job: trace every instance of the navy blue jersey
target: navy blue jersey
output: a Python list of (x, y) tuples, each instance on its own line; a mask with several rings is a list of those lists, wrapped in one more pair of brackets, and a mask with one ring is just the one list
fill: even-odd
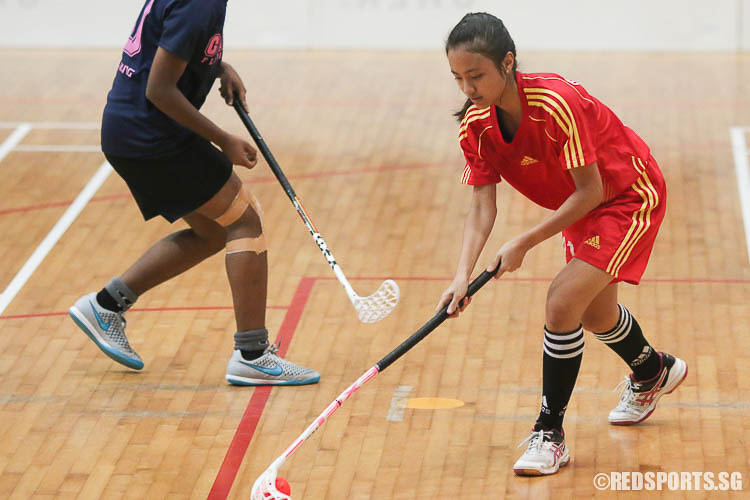
[(146, 86), (153, 60), (159, 46), (187, 62), (187, 67), (176, 86), (196, 108), (200, 108), (219, 73), (223, 48), (223, 30), (227, 0), (147, 0), (125, 47), (103, 114), (101, 135), (102, 149), (106, 154), (120, 157), (151, 159), (176, 154), (194, 133), (176, 122), (158, 109), (146, 98)]

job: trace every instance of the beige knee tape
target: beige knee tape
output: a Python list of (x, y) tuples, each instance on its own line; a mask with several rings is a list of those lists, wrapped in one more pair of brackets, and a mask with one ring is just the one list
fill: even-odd
[(252, 205), (262, 225), (262, 218), (263, 212), (259, 202), (257, 198), (250, 191), (248, 187), (247, 191)]
[(215, 219), (222, 226), (226, 227), (237, 221), (245, 212), (251, 204), (260, 219), (261, 215), (261, 209), (258, 201), (247, 186), (243, 185), (238, 192), (235, 198), (227, 209), (222, 215)]
[(243, 252), (250, 252), (260, 254), (268, 250), (267, 248), (264, 236), (262, 233), (257, 237), (252, 238), (250, 237), (237, 239), (228, 241), (226, 244), (226, 255)]

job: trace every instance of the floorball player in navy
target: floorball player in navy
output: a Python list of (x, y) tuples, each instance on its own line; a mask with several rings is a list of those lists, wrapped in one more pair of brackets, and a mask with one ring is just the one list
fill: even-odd
[(126, 366), (140, 371), (145, 364), (126, 339), (124, 314), (143, 293), (185, 271), (224, 248), (226, 252), (226, 269), (232, 292), (237, 329), (234, 338), (234, 349), (226, 370), (226, 381), (240, 385), (300, 385), (318, 382), (319, 374), (278, 357), (278, 347), (269, 343), (265, 320), (267, 285), (267, 254), (259, 203), (233, 170), (233, 164), (252, 169), (256, 163), (256, 150), (246, 141), (223, 130), (199, 111), (216, 79), (220, 79), (220, 93), (230, 106), (236, 94), (245, 103), (246, 90), (237, 72), (222, 59), (226, 0), (147, 0), (125, 45), (102, 118), (101, 141), (105, 157), (127, 184), (145, 219), (161, 216), (170, 222), (182, 219), (190, 226), (157, 242), (121, 275), (112, 279), (101, 291), (82, 296), (68, 311), (75, 322), (107, 356)]

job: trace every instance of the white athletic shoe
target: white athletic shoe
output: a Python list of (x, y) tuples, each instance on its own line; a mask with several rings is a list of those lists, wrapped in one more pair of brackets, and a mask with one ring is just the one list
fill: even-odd
[(69, 314), (73, 320), (99, 348), (103, 352), (112, 359), (132, 369), (141, 370), (144, 364), (140, 357), (129, 344), (125, 334), (126, 321), (123, 313), (111, 311), (100, 306), (96, 298), (97, 293), (93, 292), (78, 299), (73, 306), (69, 308)]
[(228, 363), (226, 373), (226, 379), (230, 384), (247, 386), (266, 385), (304, 385), (317, 383), (320, 378), (320, 374), (314, 370), (299, 366), (278, 356), (277, 352), (280, 346), (271, 344), (265, 351), (263, 355), (256, 359), (246, 360), (242, 357), (241, 350), (235, 350)]
[(618, 405), (609, 414), (608, 421), (614, 425), (631, 425), (641, 422), (650, 416), (654, 410), (658, 401), (661, 397), (674, 391), (686, 378), (688, 371), (687, 365), (684, 361), (669, 354), (660, 352), (663, 365), (661, 372), (652, 382), (640, 383), (633, 380), (632, 375), (628, 375), (614, 390), (622, 388)]
[(531, 434), (519, 444), (519, 448), (528, 442), (527, 450), (523, 454), (516, 462), (513, 469), (515, 474), (525, 476), (535, 476), (553, 474), (558, 472), (559, 468), (568, 464), (571, 458), (562, 433), (556, 429), (545, 431), (536, 425)]

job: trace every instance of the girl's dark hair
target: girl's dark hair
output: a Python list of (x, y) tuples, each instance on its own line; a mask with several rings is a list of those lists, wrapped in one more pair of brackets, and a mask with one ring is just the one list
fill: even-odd
[[(502, 62), (508, 52), (514, 54), (513, 75), (515, 79), (517, 65), (515, 44), (502, 20), (490, 14), (483, 12), (479, 13), (467, 13), (451, 31), (446, 42), (446, 54), (449, 50), (464, 46), (468, 51), (477, 53), (491, 60), (502, 74), (503, 73)], [(472, 103), (468, 98), (462, 108), (454, 114), (461, 122)]]

